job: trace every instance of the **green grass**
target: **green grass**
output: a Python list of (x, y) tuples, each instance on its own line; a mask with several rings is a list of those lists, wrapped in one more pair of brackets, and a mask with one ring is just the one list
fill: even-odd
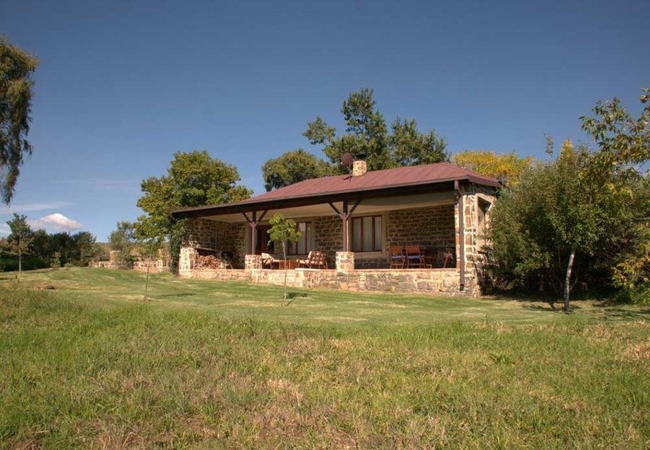
[(7, 274), (0, 276), (0, 442), (2, 448), (424, 448), (643, 448), (650, 445), (650, 310), (637, 307), (606, 307), (594, 302), (577, 302), (574, 314), (555, 313), (544, 303), (292, 290), (293, 298), (288, 306), (282, 300), (282, 288), (248, 284), (178, 280), (164, 274), (153, 277), (151, 302), (142, 303), (143, 275), (131, 272), (94, 269), (72, 269), (24, 273), (19, 289)]

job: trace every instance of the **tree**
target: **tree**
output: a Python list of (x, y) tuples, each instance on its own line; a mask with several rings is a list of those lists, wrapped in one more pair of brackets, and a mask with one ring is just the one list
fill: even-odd
[[(172, 222), (169, 215), (174, 208), (192, 207), (240, 201), (250, 197), (252, 191), (236, 183), (240, 180), (236, 167), (211, 157), (207, 151), (194, 151), (188, 153), (176, 152), (166, 175), (159, 178), (151, 177), (143, 181), (141, 187), (144, 194), (136, 204), (145, 211), (149, 227), (154, 227), (158, 236), (170, 236), (170, 249), (173, 269), (175, 269), (179, 256), (181, 242), (184, 238), (185, 221)], [(138, 223), (144, 222), (144, 218), (139, 218)]]
[(61, 253), (57, 251), (56, 251), (51, 255), (50, 260), (50, 267), (53, 269), (57, 269), (61, 267)]
[(534, 159), (533, 157), (520, 157), (514, 152), (506, 154), (497, 154), (493, 151), (477, 150), (466, 150), (468, 151), (458, 152), (452, 156), (452, 162), (462, 167), (479, 173), (483, 175), (495, 178), (505, 185), (514, 184), (518, 182), (521, 175), (532, 163)]
[[(519, 183), (503, 190), (494, 208), (488, 235), (491, 246), (491, 255), (497, 263), (501, 278), (515, 285), (526, 287), (536, 286), (540, 290), (562, 295), (565, 309), (569, 309), (570, 290), (579, 281), (596, 283), (600, 272), (607, 272), (611, 284), (613, 263), (635, 239), (634, 223), (648, 211), (648, 189), (630, 180), (617, 180), (613, 176), (609, 181), (588, 176), (595, 156), (585, 147), (575, 148), (567, 141), (556, 160), (536, 165), (525, 171)], [(619, 188), (613, 188), (615, 182)]]
[(274, 159), (270, 159), (263, 165), (262, 170), (265, 186), (267, 192), (276, 189), (309, 179), (317, 178), (336, 173), (334, 167), (310, 153), (307, 152), (302, 149), (298, 149), (293, 151), (285, 153), (279, 157)]
[(141, 217), (136, 226), (135, 230), (135, 234), (138, 243), (140, 256), (146, 263), (146, 273), (145, 284), (144, 301), (147, 301), (148, 297), (148, 291), (150, 268), (151, 264), (157, 259), (164, 242), (164, 236), (159, 234), (160, 230), (150, 218), (146, 217)]
[(84, 231), (83, 232), (79, 232), (71, 236), (71, 238), (73, 249), (73, 253), (72, 258), (74, 262), (78, 263), (78, 265), (83, 267), (87, 265), (95, 255), (97, 251), (96, 245), (96, 239), (90, 232)]
[(598, 149), (590, 170), (597, 173), (596, 176), (608, 176), (613, 173), (619, 176), (638, 178), (642, 175), (640, 165), (650, 160), (650, 88), (643, 88), (640, 102), (646, 105), (638, 118), (632, 117), (621, 104), (618, 98), (606, 102), (598, 101), (592, 110), (596, 117), (581, 116), (582, 129), (591, 136)]
[(411, 166), (435, 163), (448, 160), (448, 155), (446, 151), (447, 144), (443, 137), (438, 135), (433, 129), (427, 133), (422, 133), (418, 130), (416, 121), (412, 119), (407, 119), (403, 120), (398, 118), (391, 124), (392, 132), (389, 141), (393, 159), (398, 166)]
[(32, 254), (36, 256), (45, 262), (49, 261), (51, 256), (49, 246), (50, 241), (50, 237), (46, 231), (42, 229), (34, 231), (33, 235), (32, 246)]
[(363, 88), (353, 93), (343, 102), (342, 111), (346, 125), (346, 134), (337, 137), (335, 128), (329, 125), (319, 116), (313, 121), (308, 123), (306, 130), (303, 134), (312, 145), (321, 145), (323, 151), (332, 164), (339, 166), (343, 154), (348, 152), (357, 158), (365, 154), (369, 170), (376, 170), (408, 165), (428, 164), (447, 160), (445, 140), (433, 131), (424, 134), (418, 130), (414, 119), (396, 119), (391, 125), (392, 135), (389, 133), (384, 116), (376, 110), (373, 89)]
[(27, 140), (29, 126), (34, 83), (31, 76), (38, 66), (38, 59), (10, 43), (4, 36), (0, 36), (0, 194), (4, 203), (9, 204), (13, 196), (14, 191), (24, 157), (32, 153), (32, 146)]
[[(643, 165), (650, 159), (650, 88), (643, 88), (640, 102), (645, 105), (638, 118), (633, 118), (622, 105), (618, 97), (606, 102), (598, 101), (592, 111), (595, 117), (581, 116), (582, 127), (592, 138), (598, 151), (586, 177), (608, 181), (604, 185), (609, 189), (638, 196), (638, 192), (647, 193), (650, 181)], [(642, 198), (641, 202), (646, 208), (641, 207), (635, 221), (629, 224), (629, 228), (633, 231), (623, 246), (618, 245), (618, 251), (614, 253), (618, 258), (614, 260), (614, 282), (616, 286), (630, 290), (639, 282), (648, 282), (650, 278), (650, 235), (648, 217), (650, 216), (647, 207), (650, 201)], [(626, 182), (633, 183), (641, 189), (627, 190)]]
[(59, 254), (59, 260), (62, 265), (72, 264), (75, 252), (74, 243), (70, 234), (66, 232), (62, 232), (49, 235), (49, 240), (48, 247), (49, 255)]
[(14, 213), (14, 218), (6, 222), (9, 227), (11, 232), (6, 241), (6, 250), (10, 255), (14, 255), (18, 257), (18, 267), (19, 277), (22, 270), (22, 255), (30, 253), (33, 232), (27, 223), (25, 215), (19, 215)]
[(131, 267), (133, 260), (132, 252), (133, 252), (136, 242), (135, 233), (135, 227), (133, 223), (128, 221), (119, 221), (117, 224), (117, 229), (109, 234), (109, 242), (112, 250), (118, 251), (118, 265), (123, 268), (127, 268)]
[[(285, 218), (281, 213), (277, 213), (269, 220), (269, 224), (273, 226), (268, 231), (269, 236), (271, 241), (275, 243), (281, 244), (283, 252), (283, 258), (286, 262), (286, 248), (288, 242), (298, 242), (302, 234), (296, 227), (295, 220)], [(284, 297), (285, 303), (287, 298), (287, 274), (288, 270), (287, 265), (285, 265), (284, 288)]]

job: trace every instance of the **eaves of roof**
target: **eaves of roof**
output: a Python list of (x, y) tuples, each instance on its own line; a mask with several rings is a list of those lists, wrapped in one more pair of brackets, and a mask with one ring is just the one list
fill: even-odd
[(308, 180), (263, 194), (235, 203), (179, 209), (172, 212), (172, 217), (178, 219), (209, 216), (297, 207), (317, 204), (401, 195), (443, 191), (453, 189), (455, 181), (497, 188), (501, 184), (496, 180), (448, 163), (438, 163), (429, 165), (391, 169), (369, 172), (359, 178), (345, 175)]

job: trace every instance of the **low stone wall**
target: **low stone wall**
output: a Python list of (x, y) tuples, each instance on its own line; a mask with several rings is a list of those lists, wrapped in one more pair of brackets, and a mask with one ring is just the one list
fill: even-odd
[(91, 267), (96, 268), (107, 268), (114, 269), (118, 268), (118, 266), (115, 262), (111, 261), (95, 261), (90, 264)]
[[(298, 269), (287, 271), (287, 286), (299, 288), (323, 288), (355, 292), (376, 292), (456, 295), (473, 296), (478, 292), (460, 291), (458, 269), (415, 269), (393, 270), (388, 269), (358, 270), (343, 272), (334, 270)], [(278, 285), (284, 285), (285, 270), (257, 269), (255, 270), (201, 270), (181, 271), (180, 276), (187, 278), (224, 281), (242, 281)]]
[[(323, 288), (355, 292), (384, 292), (476, 296), (480, 295), (480, 289), (476, 283), (466, 283), (465, 288), (460, 290), (460, 274), (457, 268), (437, 269), (355, 269), (355, 258), (353, 252), (337, 252), (336, 257), (336, 269), (327, 270), (300, 268), (286, 271), (287, 286), (299, 288)], [(246, 269), (204, 269), (196, 267), (196, 249), (185, 247), (181, 249), (179, 276), (186, 278), (227, 281), (244, 281), (280, 285), (284, 284), (285, 270), (262, 269), (260, 255), (246, 255)]]
[(150, 273), (158, 273), (169, 272), (170, 270), (169, 266), (165, 265), (164, 261), (160, 260), (154, 261), (138, 261), (134, 262), (133, 266), (133, 270), (141, 272), (146, 272), (148, 265)]

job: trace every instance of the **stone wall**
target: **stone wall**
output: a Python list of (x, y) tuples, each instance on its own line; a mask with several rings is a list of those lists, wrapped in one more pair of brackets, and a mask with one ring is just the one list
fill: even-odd
[(394, 245), (417, 244), (425, 246), (451, 248), (455, 248), (454, 223), (454, 204), (394, 211), (389, 212), (387, 235), (387, 246)]
[(204, 219), (191, 219), (188, 224), (188, 240), (196, 242), (199, 246), (215, 250), (217, 257), (222, 251), (232, 252), (234, 256), (233, 267), (243, 268), (245, 263), (246, 245), (246, 223), (230, 223)]
[(197, 250), (191, 247), (185, 247), (181, 247), (180, 251), (178, 271), (179, 271), (179, 276), (185, 277), (192, 278), (192, 273), (195, 267), (195, 262), (198, 255)]
[(343, 245), (342, 220), (336, 215), (316, 217), (313, 222), (314, 230), (314, 249), (325, 253), (328, 261), (328, 267), (335, 267), (336, 261), (336, 253), (342, 250)]
[(485, 264), (485, 256), (482, 250), (484, 227), (488, 220), (488, 218), (481, 224), (479, 220), (480, 206), (481, 202), (487, 200), (494, 204), (495, 199), (493, 191), (473, 191), (463, 196), (463, 215), (464, 223), (463, 236), (460, 236), (460, 230), (458, 224), (458, 218), (456, 218), (457, 251), (459, 251), (460, 241), (464, 240), (465, 286), (465, 290), (472, 295), (480, 295), (479, 272), (482, 272), (483, 265)]
[(355, 264), (356, 269), (389, 268), (390, 264), (387, 254), (388, 247), (394, 245), (418, 244), (429, 247), (448, 248), (456, 255), (455, 250), (454, 205), (442, 205), (438, 206), (391, 211), (388, 215), (384, 252), (384, 256), (364, 257), (362, 253), (357, 253)]
[(133, 268), (135, 271), (146, 272), (148, 267), (150, 273), (158, 273), (169, 272), (170, 268), (167, 260), (163, 259), (157, 259), (155, 260), (141, 260), (133, 262)]
[[(357, 270), (349, 272), (344, 272), (333, 270), (296, 269), (287, 271), (287, 286), (297, 288), (322, 288), (354, 292), (412, 293), (420, 294), (441, 295), (471, 295), (472, 293), (460, 291), (458, 269), (441, 269), (425, 270), (413, 269), (400, 271), (383, 269), (369, 270)], [(229, 281), (242, 281), (278, 285), (284, 285), (285, 270), (276, 270), (262, 269), (260, 270), (194, 270), (188, 273), (180, 272), (181, 277), (208, 280)]]

